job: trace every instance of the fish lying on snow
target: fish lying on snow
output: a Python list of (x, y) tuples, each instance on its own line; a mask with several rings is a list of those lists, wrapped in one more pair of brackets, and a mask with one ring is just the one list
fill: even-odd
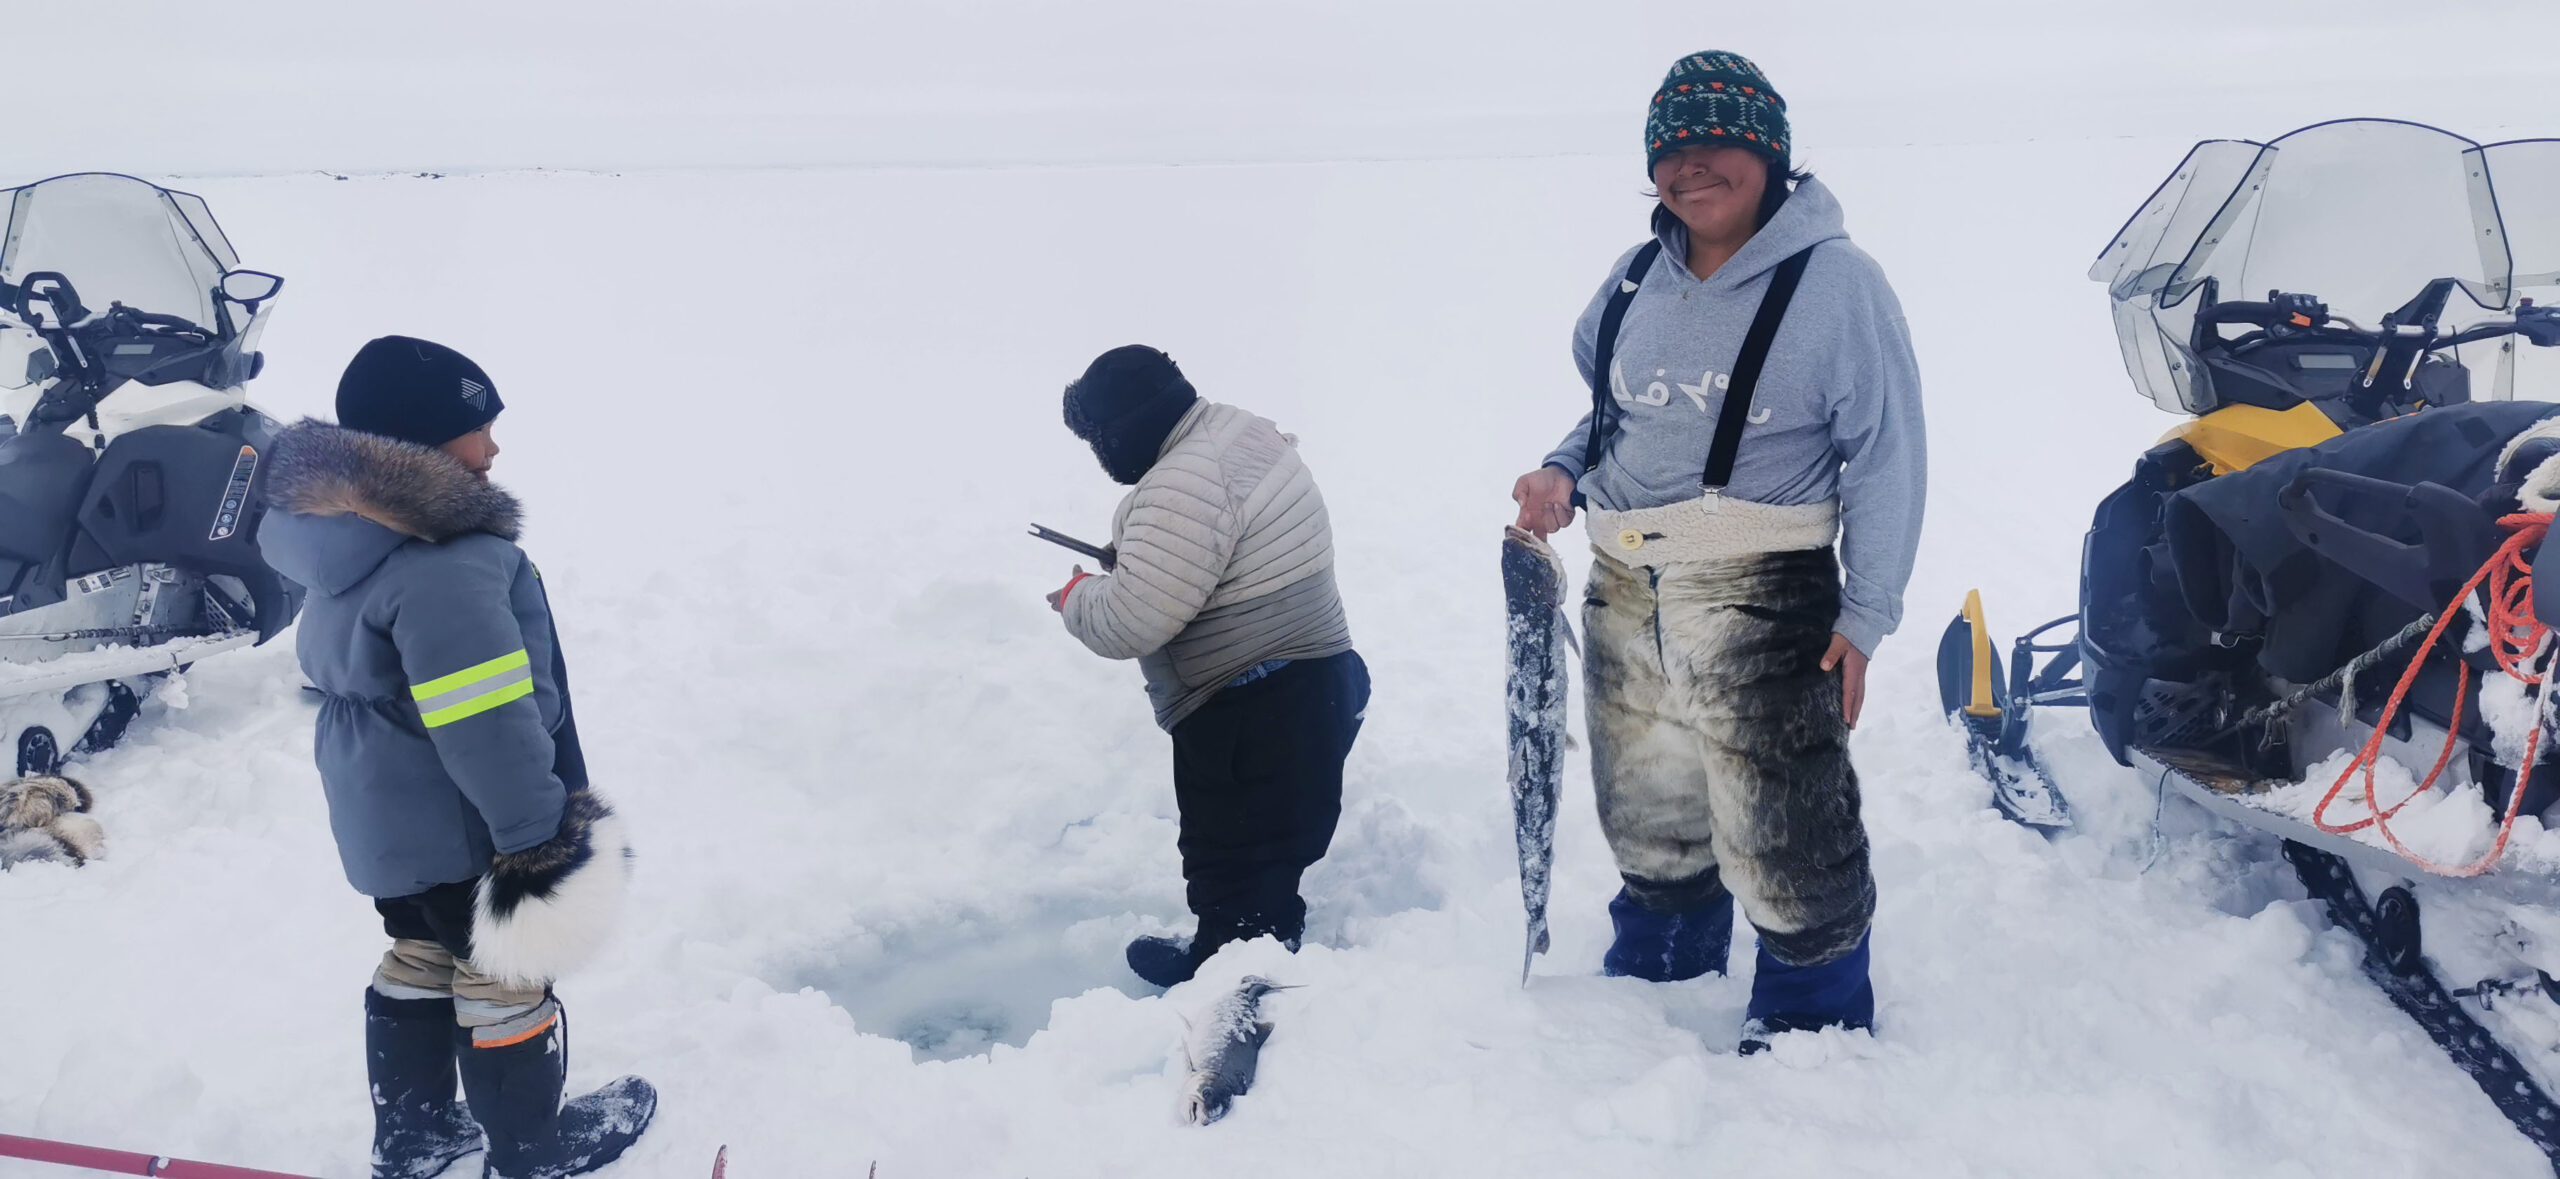
[(1235, 1098), (1247, 1092), (1255, 1078), (1260, 1050), (1272, 1032), (1272, 1024), (1261, 1018), (1260, 1003), (1271, 992), (1293, 988), (1276, 985), (1259, 976), (1249, 976), (1190, 1024), (1183, 1051), (1190, 1074), (1183, 1092), (1181, 1111), (1185, 1123), (1204, 1126), (1227, 1115)]

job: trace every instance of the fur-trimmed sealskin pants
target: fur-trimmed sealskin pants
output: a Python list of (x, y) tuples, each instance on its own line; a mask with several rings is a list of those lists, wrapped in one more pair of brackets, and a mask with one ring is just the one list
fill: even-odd
[(1587, 719), (1599, 816), (1631, 898), (1647, 910), (1677, 914), (1699, 909), (1729, 889), (1770, 953), (1788, 966), (1817, 966), (1840, 959), (1859, 946), (1874, 912), (1875, 890), (1837, 673), (1821, 670), (1840, 602), (1839, 570), (1827, 548), (1644, 568), (1596, 557), (1584, 604)]

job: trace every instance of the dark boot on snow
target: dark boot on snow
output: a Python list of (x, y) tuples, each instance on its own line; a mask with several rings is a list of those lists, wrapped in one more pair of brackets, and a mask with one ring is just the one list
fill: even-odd
[(467, 1106), (456, 1099), (455, 1022), (452, 999), (393, 999), (368, 986), (365, 991), (367, 1068), (376, 1123), (370, 1164), (372, 1179), (429, 1179), (442, 1174), (457, 1160), (483, 1149), (483, 1132)]
[(1658, 982), (1681, 981), (1727, 970), (1734, 921), (1734, 901), (1729, 891), (1704, 905), (1682, 913), (1660, 913), (1643, 908), (1624, 886), (1608, 906), (1617, 937), (1603, 959), (1603, 974), (1612, 977), (1632, 977)]
[(639, 1077), (623, 1077), (562, 1106), (567, 1060), (565, 1016), (554, 999), (527, 1019), (535, 1026), (522, 1030), (482, 1028), (457, 1030), (463, 1087), (488, 1136), (488, 1157), (483, 1179), (559, 1179), (594, 1172), (614, 1162), (644, 1132), (654, 1114), (658, 1097), (653, 1087)]
[(1227, 944), (1267, 936), (1278, 938), (1292, 954), (1300, 948), (1304, 924), (1304, 903), (1292, 894), (1285, 903), (1240, 913), (1212, 913), (1203, 916), (1199, 934), (1190, 940), (1154, 934), (1137, 938), (1128, 945), (1125, 956), (1132, 971), (1152, 985), (1168, 988), (1190, 980), (1207, 960)]
[(1162, 988), (1169, 988), (1193, 978), (1200, 961), (1192, 955), (1190, 939), (1148, 934), (1133, 940), (1126, 948), (1125, 956), (1130, 969), (1147, 983)]
[(1738, 1049), (1744, 1057), (1766, 1051), (1775, 1035), (1837, 1027), (1855, 1030), (1871, 1030), (1874, 1017), (1874, 996), (1870, 976), (1869, 937), (1864, 935), (1853, 950), (1832, 962), (1811, 966), (1794, 966), (1778, 961), (1763, 944), (1758, 951), (1753, 989)]

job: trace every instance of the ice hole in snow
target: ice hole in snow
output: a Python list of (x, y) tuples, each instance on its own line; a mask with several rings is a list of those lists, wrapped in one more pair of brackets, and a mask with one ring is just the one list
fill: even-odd
[(1154, 992), (1128, 971), (1121, 949), (1138, 928), (1133, 920), (1117, 913), (1107, 918), (1043, 909), (1008, 922), (982, 918), (939, 928), (903, 930), (882, 937), (878, 949), (839, 962), (816, 964), (795, 974), (792, 986), (819, 989), (851, 1015), (858, 1030), (905, 1041), (918, 1061), (950, 1060), (989, 1053), (996, 1044), (1020, 1047), (1048, 1023), (1052, 1002), (1105, 987), (1136, 995)]

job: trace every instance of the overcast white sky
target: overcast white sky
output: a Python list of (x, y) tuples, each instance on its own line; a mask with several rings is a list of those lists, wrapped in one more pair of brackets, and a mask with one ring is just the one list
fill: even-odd
[(1677, 54), (1715, 46), (1755, 56), (1792, 101), (1805, 151), (1900, 144), (1960, 144), (2135, 134), (2232, 135), (2228, 110), (2284, 95), (2312, 117), (2374, 113), (2435, 120), (2482, 138), (2531, 132), (2560, 86), (2560, 5), (2543, 0), (2456, 0), (2426, 7), (2427, 31), (2411, 34), (2407, 4), (2349, 0), (2305, 8), (2179, 0), (2138, 5), (2065, 0), (1731, 4), (1645, 0), (1352, 0), (969, 0), (935, 5), (766, 0), (708, 2), (344, 4), (335, 0), (87, 4), (30, 0), (7, 15), (14, 78), (0, 171), (10, 181), (86, 167), (193, 176), (268, 172), (915, 164), (960, 165), (1217, 162), (1634, 152), (1639, 133), (1629, 118)]

